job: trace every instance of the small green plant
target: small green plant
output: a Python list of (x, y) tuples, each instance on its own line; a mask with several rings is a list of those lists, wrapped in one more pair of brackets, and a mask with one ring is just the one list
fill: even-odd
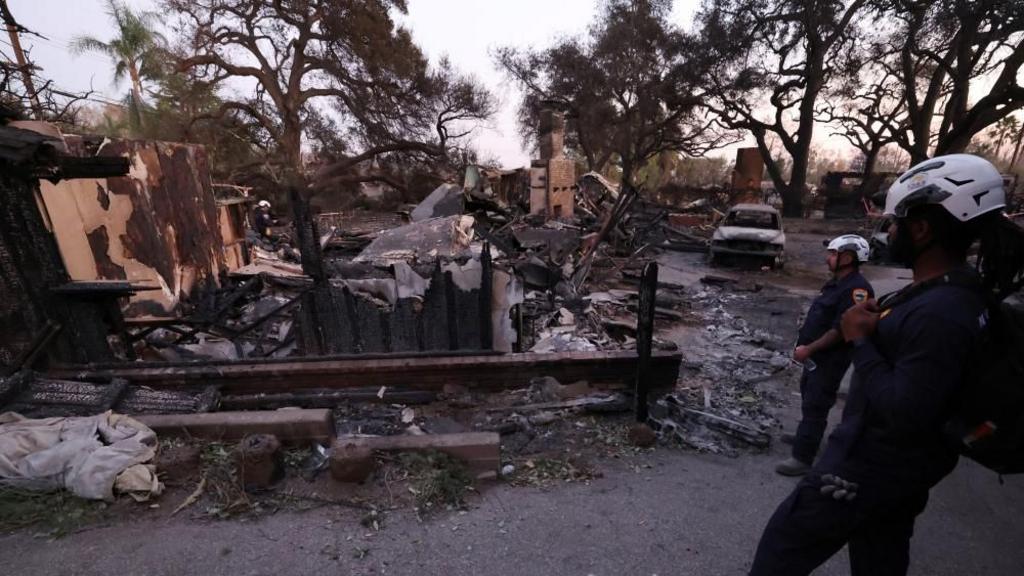
[(0, 487), (0, 534), (28, 527), (39, 527), (44, 535), (59, 538), (99, 521), (103, 518), (108, 507), (105, 502), (92, 501), (79, 498), (66, 491), (46, 492), (38, 492), (9, 487)]
[(236, 466), (232, 453), (233, 445), (218, 443), (210, 443), (204, 447), (201, 457), (203, 472), (206, 478), (206, 494), (209, 500), (206, 510), (208, 515), (220, 518), (227, 518), (237, 514), (243, 514), (247, 512), (259, 512), (258, 507), (254, 508), (253, 503), (242, 488), (238, 479)]
[(540, 486), (548, 486), (561, 482), (567, 482), (586, 481), (594, 477), (594, 471), (587, 465), (573, 459), (538, 458), (524, 460), (516, 466), (517, 470), (511, 481), (512, 485), (523, 486), (527, 485)]
[(473, 478), (461, 461), (441, 452), (430, 451), (429, 452), (407, 453), (399, 455), (399, 463), (405, 470), (410, 481), (409, 491), (414, 494), (418, 508), (422, 513), (443, 508), (464, 508), (466, 493), (473, 489)]

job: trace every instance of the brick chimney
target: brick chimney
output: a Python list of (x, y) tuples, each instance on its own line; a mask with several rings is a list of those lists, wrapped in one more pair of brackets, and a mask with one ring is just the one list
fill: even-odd
[(563, 157), (565, 122), (563, 113), (555, 108), (551, 102), (542, 102), (539, 121), (539, 145), (540, 159), (545, 160)]
[(567, 219), (573, 217), (576, 184), (575, 173), (575, 162), (563, 154), (565, 122), (563, 113), (556, 108), (557, 102), (542, 102), (538, 128), (539, 134), (539, 158), (531, 163), (530, 214), (543, 214), (546, 219)]

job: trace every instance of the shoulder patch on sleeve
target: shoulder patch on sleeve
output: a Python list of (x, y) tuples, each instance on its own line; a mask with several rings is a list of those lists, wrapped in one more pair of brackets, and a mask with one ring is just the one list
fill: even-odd
[(852, 291), (852, 296), (854, 303), (859, 304), (866, 301), (869, 296), (868, 290), (861, 288), (857, 288)]

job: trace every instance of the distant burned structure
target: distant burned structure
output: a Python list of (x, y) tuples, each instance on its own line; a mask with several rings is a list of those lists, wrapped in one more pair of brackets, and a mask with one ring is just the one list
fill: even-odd
[(892, 172), (876, 172), (865, 177), (862, 171), (850, 172), (833, 171), (825, 174), (821, 182), (821, 193), (824, 198), (824, 217), (830, 219), (853, 218), (863, 217), (866, 212), (866, 207), (872, 196), (881, 190), (887, 182), (895, 178), (899, 174)]
[(732, 173), (731, 184), (733, 191), (741, 194), (737, 201), (744, 202), (760, 202), (762, 176), (764, 169), (764, 161), (757, 147), (741, 148), (737, 150), (735, 167)]

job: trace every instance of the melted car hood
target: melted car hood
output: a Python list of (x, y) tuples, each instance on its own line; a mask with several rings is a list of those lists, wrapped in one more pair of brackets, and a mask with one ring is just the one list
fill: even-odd
[(715, 231), (713, 239), (718, 240), (738, 240), (768, 242), (775, 244), (785, 244), (785, 236), (782, 231), (742, 227), (722, 226)]

